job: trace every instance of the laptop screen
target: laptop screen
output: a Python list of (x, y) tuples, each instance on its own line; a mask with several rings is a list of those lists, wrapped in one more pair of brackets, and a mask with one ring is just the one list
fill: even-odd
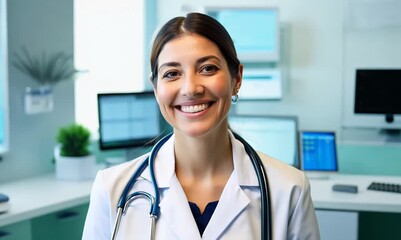
[(338, 171), (337, 155), (336, 144), (336, 139), (335, 132), (325, 131), (300, 131), (300, 146), (301, 166), (302, 170), (307, 171), (330, 172), (334, 172)]

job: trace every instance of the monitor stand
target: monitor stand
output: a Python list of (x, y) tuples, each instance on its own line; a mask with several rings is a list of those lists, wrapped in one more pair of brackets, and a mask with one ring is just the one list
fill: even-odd
[(310, 171), (312, 172), (305, 171), (306, 174), (309, 180), (310, 179), (325, 180), (330, 179), (330, 175), (332, 174), (325, 172), (320, 172)]

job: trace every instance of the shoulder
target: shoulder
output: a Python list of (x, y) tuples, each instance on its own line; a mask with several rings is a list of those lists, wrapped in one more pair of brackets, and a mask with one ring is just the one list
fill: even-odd
[(103, 185), (104, 183), (107, 188), (109, 188), (113, 189), (117, 185), (122, 182), (127, 183), (129, 179), (132, 175), (138, 168), (141, 163), (145, 160), (148, 155), (149, 154), (145, 154), (141, 156), (132, 160), (122, 163), (112, 167), (104, 169), (99, 171), (98, 174), (97, 178), (100, 178), (99, 177), (103, 179)]
[(100, 170), (97, 174), (95, 181), (94, 186), (100, 186), (104, 192), (105, 190), (111, 199), (115, 195), (119, 196), (134, 172), (138, 169), (140, 165), (146, 158), (149, 154), (145, 154), (135, 159), (106, 169)]
[[(258, 153), (262, 161), (268, 176), (269, 192), (273, 208), (272, 208), (274, 219), (274, 228), (276, 231), (275, 235), (280, 236), (297, 236), (301, 239), (319, 239), (319, 231), (313, 204), (310, 193), (310, 186), (309, 181), (304, 172), (289, 165), (262, 153)], [(282, 232), (283, 228), (280, 226), (288, 225), (287, 231)]]
[(294, 167), (276, 159), (263, 153), (259, 152), (258, 153), (262, 161), (268, 176), (269, 180), (282, 188), (291, 188), (296, 187), (304, 189), (309, 187), (309, 183), (306, 176), (304, 172)]

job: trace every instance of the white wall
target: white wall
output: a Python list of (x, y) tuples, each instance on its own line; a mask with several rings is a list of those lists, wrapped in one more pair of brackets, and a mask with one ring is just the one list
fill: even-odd
[[(54, 167), (52, 160), (56, 134), (59, 127), (74, 122), (74, 112), (73, 81), (62, 83), (54, 88), (54, 108), (52, 112), (34, 115), (25, 115), (24, 110), (23, 98), (25, 88), (38, 86), (9, 63), (9, 93), (10, 115), (10, 151), (4, 155), (0, 165), (0, 182), (33, 176), (53, 171)], [(8, 43), (9, 61), (13, 60), (13, 53), (20, 51), (22, 46), (26, 46), (32, 54), (37, 54), (44, 50), (49, 51), (63, 51), (69, 54), (73, 54), (73, 1), (69, 0), (13, 0), (8, 2)]]
[[(355, 71), (359, 68), (388, 68), (401, 69), (401, 46), (400, 42), (401, 38), (401, 2), (395, 0), (377, 1), (347, 0), (345, 4), (346, 9), (345, 16), (346, 25), (344, 29), (344, 62), (343, 75), (344, 79), (343, 98), (343, 124), (348, 128), (344, 130), (344, 138), (348, 141), (358, 141), (363, 134), (364, 141), (376, 144), (384, 144), (387, 140), (387, 136), (379, 133), (379, 128), (401, 128), (401, 115), (396, 115), (393, 123), (386, 123), (384, 115), (358, 115), (353, 113), (354, 107), (355, 77)], [(393, 138), (401, 142), (401, 137)]]

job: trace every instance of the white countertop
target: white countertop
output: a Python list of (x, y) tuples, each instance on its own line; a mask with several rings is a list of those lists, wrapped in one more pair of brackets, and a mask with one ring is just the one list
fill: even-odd
[[(388, 212), (401, 213), (401, 193), (381, 192), (380, 191), (366, 190), (370, 183), (374, 181), (379, 182), (385, 182), (401, 184), (401, 177), (391, 176), (381, 176), (359, 175), (333, 175), (328, 179), (310, 179), (312, 196), (315, 208), (320, 209), (356, 211)], [(358, 193), (350, 193), (333, 191), (331, 187), (335, 184), (343, 184), (358, 185)]]
[(0, 226), (3, 226), (43, 215), (53, 212), (76, 206), (83, 204), (88, 203), (93, 180), (76, 181), (68, 180), (57, 180), (54, 173), (42, 176), (1, 184), (0, 185), (0, 192), (6, 194), (10, 199), (9, 203), (10, 207), (8, 211), (0, 214)]

